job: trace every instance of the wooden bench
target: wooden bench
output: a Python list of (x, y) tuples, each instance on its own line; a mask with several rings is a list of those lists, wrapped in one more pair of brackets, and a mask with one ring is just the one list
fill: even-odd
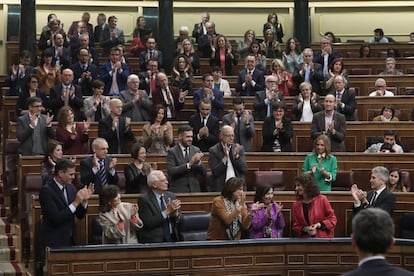
[[(184, 242), (168, 244), (103, 245), (98, 247), (86, 246), (47, 250), (48, 275), (71, 275), (75, 274), (90, 275), (117, 275), (238, 275), (300, 275), (338, 275), (356, 268), (358, 264), (358, 258), (352, 246), (350, 237), (339, 239), (272, 239), (225, 241)], [(413, 271), (414, 241), (397, 240), (396, 244), (387, 254), (387, 260), (392, 264)]]

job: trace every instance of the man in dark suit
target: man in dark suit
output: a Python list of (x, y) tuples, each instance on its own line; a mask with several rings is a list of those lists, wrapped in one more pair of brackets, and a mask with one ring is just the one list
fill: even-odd
[(152, 95), (152, 101), (154, 106), (158, 104), (163, 105), (166, 109), (166, 115), (167, 119), (172, 120), (178, 120), (179, 118), (178, 112), (184, 107), (184, 102), (188, 92), (184, 91), (180, 91), (179, 88), (173, 86), (169, 86), (168, 81), (166, 74), (162, 73), (158, 73), (157, 76), (158, 83), (159, 85)]
[(245, 60), (246, 65), (246, 69), (241, 70), (239, 73), (237, 82), (236, 86), (236, 90), (240, 96), (255, 96), (256, 92), (265, 89), (264, 82), (264, 72), (256, 68), (256, 58), (252, 55), (248, 55)]
[(99, 121), (98, 128), (98, 136), (105, 139), (109, 143), (109, 148), (108, 152), (112, 154), (124, 154), (129, 153), (129, 149), (128, 142), (135, 142), (135, 138), (130, 126), (131, 120), (129, 117), (121, 116), (123, 106), (122, 101), (116, 98), (110, 100), (109, 106), (110, 110), (110, 115)]
[(194, 25), (194, 28), (192, 32), (192, 37), (194, 37), (196, 41), (197, 44), (200, 36), (207, 34), (207, 31), (206, 24), (210, 19), (210, 14), (207, 12), (202, 13), (201, 22)]
[(149, 98), (152, 98), (152, 94), (154, 93), (157, 88), (157, 76), (159, 71), (158, 70), (158, 61), (156, 60), (149, 60), (147, 63), (147, 70), (143, 72), (140, 72), (138, 75), (140, 79), (140, 86), (139, 88), (146, 91)]
[(39, 199), (42, 212), (42, 219), (39, 228), (38, 237), (37, 268), (37, 275), (42, 275), (45, 256), (45, 246), (56, 247), (72, 246), (76, 244), (76, 237), (75, 216), (79, 219), (83, 218), (87, 210), (87, 202), (94, 191), (93, 185), (86, 186), (78, 191), (76, 187), (71, 183), (75, 177), (75, 164), (68, 159), (62, 158), (56, 162), (54, 174), (54, 179), (50, 182), (42, 187), (39, 194)]
[(19, 56), (19, 64), (13, 64), (9, 69), (7, 77), (5, 81), (7, 86), (11, 88), (6, 95), (13, 96), (19, 96), (22, 91), (24, 82), (29, 75), (35, 73), (34, 67), (30, 65), (31, 61), (31, 53), (27, 50), (22, 50)]
[(112, 48), (125, 43), (124, 35), (124, 31), (118, 28), (117, 27), (117, 22), (118, 20), (116, 16), (110, 16), (108, 19), (108, 26), (107, 24), (103, 30), (102, 30), (100, 38), (100, 44), (104, 51), (104, 54), (109, 55)]
[(231, 111), (223, 117), (223, 125), (230, 125), (234, 130), (235, 138), (235, 142), (243, 146), (245, 151), (253, 151), (253, 147), (252, 140), (255, 135), (254, 120), (251, 111), (245, 110), (244, 100), (240, 97), (235, 97), (237, 98), (233, 98), (233, 111)]
[(219, 192), (222, 191), (224, 184), (227, 180), (233, 177), (239, 177), (244, 179), (244, 175), (247, 171), (247, 164), (246, 164), (243, 146), (233, 143), (234, 139), (234, 129), (230, 126), (226, 125), (221, 128), (220, 135), (220, 142), (209, 149), (209, 160), (208, 160), (212, 173), (213, 179), (211, 185), (211, 191)]
[(148, 185), (151, 189), (149, 191), (138, 199), (139, 211), (139, 216), (143, 222), (144, 226), (139, 232), (139, 242), (142, 243), (168, 242), (181, 240), (181, 235), (179, 229), (179, 227), (182, 221), (181, 210), (181, 201), (177, 199), (173, 193), (168, 191), (168, 182), (167, 178), (162, 171), (154, 170), (150, 172), (147, 178)]
[(296, 96), (300, 93), (299, 85), (303, 82), (308, 82), (312, 84), (312, 90), (319, 95), (323, 95), (320, 83), (323, 79), (322, 65), (313, 62), (313, 50), (310, 48), (305, 48), (303, 51), (303, 63), (296, 66), (296, 67), (292, 75), (292, 79), (296, 86)]
[(102, 65), (100, 69), (100, 73), (99, 76), (101, 80), (105, 83), (104, 94), (105, 96), (119, 95), (120, 91), (127, 90), (127, 79), (130, 74), (129, 70), (129, 66), (125, 63), (121, 62), (121, 52), (119, 48), (112, 48), (110, 51), (110, 60)]
[(392, 216), (394, 208), (396, 202), (395, 195), (386, 187), (389, 179), (389, 173), (387, 168), (380, 166), (376, 166), (371, 171), (370, 184), (372, 190), (367, 193), (358, 188), (356, 184), (353, 185), (351, 189), (352, 195), (354, 199), (353, 211), (356, 213), (363, 209), (374, 207), (380, 208), (387, 212)]
[(47, 153), (48, 138), (55, 139), (56, 135), (52, 125), (53, 116), (45, 115), (41, 114), (42, 102), (41, 98), (36, 97), (32, 97), (27, 100), (28, 110), (30, 111), (26, 114), (21, 116), (17, 119), (17, 138), (20, 143), (19, 153), (23, 155), (43, 155)]
[(94, 153), (93, 155), (81, 160), (80, 164), (81, 170), (80, 177), (81, 175), (81, 183), (86, 184), (93, 183), (95, 188), (95, 193), (99, 194), (103, 186), (108, 185), (118, 185), (119, 178), (117, 173), (115, 169), (117, 162), (117, 158), (111, 158), (107, 156), (108, 150), (108, 144), (106, 140), (102, 138), (96, 138), (92, 143), (92, 149)]
[(90, 58), (91, 56), (89, 50), (85, 48), (80, 48), (78, 54), (78, 59), (79, 61), (71, 65), (70, 69), (74, 72), (74, 83), (81, 86), (83, 96), (89, 96), (93, 95), (92, 86), (92, 82), (97, 79), (98, 75), (98, 69), (96, 65), (90, 62)]
[(194, 133), (193, 141), (193, 145), (199, 147), (202, 152), (208, 152), (209, 148), (213, 146), (218, 142), (219, 130), (219, 119), (213, 115), (211, 115), (211, 102), (209, 98), (201, 99), (199, 106), (199, 112), (191, 116), (189, 120), (189, 124), (193, 129), (193, 135)]
[(58, 33), (53, 36), (54, 44), (54, 46), (50, 47), (53, 53), (53, 63), (61, 66), (62, 70), (63, 69), (70, 67), (71, 63), (71, 54), (68, 48), (64, 46), (64, 38), (62, 34)]
[(412, 276), (414, 273), (401, 268), (392, 266), (386, 261), (385, 256), (386, 252), (393, 247), (395, 240), (394, 241), (395, 227), (392, 218), (387, 212), (377, 208), (369, 208), (360, 212), (353, 218), (352, 225), (352, 246), (354, 247), (359, 258), (359, 264), (358, 268), (348, 273), (342, 274), (344, 276), (364, 276), (371, 275), (394, 276)]
[(167, 165), (168, 175), (171, 183), (169, 190), (173, 192), (187, 193), (188, 192), (199, 192), (201, 191), (197, 175), (204, 176), (205, 174), (205, 169), (201, 161), (203, 154), (198, 147), (192, 145), (193, 135), (193, 129), (188, 125), (183, 125), (178, 128), (178, 144), (168, 150), (167, 157)]
[(53, 86), (50, 91), (49, 106), (55, 116), (56, 116), (60, 108), (64, 106), (70, 106), (73, 110), (75, 117), (75, 121), (81, 121), (84, 119), (84, 115), (81, 109), (83, 105), (82, 91), (79, 85), (73, 84), (74, 76), (73, 71), (68, 68), (63, 70), (62, 75), (62, 83), (58, 85)]
[(314, 53), (313, 61), (321, 65), (323, 74), (325, 80), (329, 79), (329, 68), (333, 61), (341, 57), (340, 52), (339, 54), (336, 50), (335, 52), (332, 47), (330, 38), (327, 36), (323, 36), (321, 39), (321, 50), (319, 50), (315, 52)]
[(201, 51), (201, 57), (206, 58), (211, 58), (212, 52), (212, 47), (214, 47), (214, 41), (216, 40), (217, 34), (215, 30), (215, 23), (210, 21), (209, 21), (205, 23), (206, 30), (206, 34), (200, 35), (198, 41), (198, 49), (200, 53)]
[(274, 104), (280, 102), (284, 104), (285, 100), (283, 93), (277, 90), (277, 80), (275, 76), (271, 75), (266, 77), (265, 82), (266, 89), (261, 91), (256, 92), (255, 96), (254, 109), (255, 113), (254, 118), (258, 121), (264, 121), (268, 117), (272, 116), (272, 108)]
[(346, 119), (346, 121), (355, 121), (356, 119), (354, 114), (357, 105), (356, 101), (355, 94), (353, 91), (349, 91), (346, 87), (346, 82), (345, 78), (341, 75), (337, 75), (334, 80), (336, 103), (336, 110), (344, 115)]
[(319, 135), (323, 134), (327, 135), (330, 139), (332, 151), (345, 151), (346, 122), (344, 115), (334, 110), (335, 104), (335, 96), (329, 93), (324, 100), (324, 106), (325, 110), (315, 113), (313, 117), (311, 131), (311, 137), (314, 141)]
[(140, 70), (143, 71), (147, 69), (147, 64), (149, 60), (157, 60), (158, 64), (158, 66), (161, 70), (163, 67), (163, 55), (162, 51), (156, 49), (156, 43), (155, 38), (151, 37), (149, 37), (146, 43), (147, 47), (147, 51), (142, 51), (139, 56), (140, 66)]
[(102, 31), (106, 28), (108, 28), (108, 26), (106, 23), (106, 15), (102, 13), (99, 13), (97, 17), (97, 24), (94, 29), (94, 40), (96, 43), (100, 43), (101, 35)]
[(95, 48), (91, 46), (89, 46), (90, 42), (89, 44), (90, 39), (88, 33), (84, 33), (79, 35), (79, 44), (77, 48), (71, 49), (72, 60), (72, 64), (73, 64), (79, 61), (79, 50), (82, 49), (87, 49), (89, 52), (90, 56), (89, 61), (94, 64), (99, 68), (99, 60), (98, 55)]
[(213, 77), (211, 73), (206, 73), (202, 75), (203, 83), (203, 87), (202, 87), (194, 92), (193, 100), (194, 106), (199, 111), (199, 106), (201, 99), (208, 98), (211, 102), (211, 114), (220, 119), (221, 119), (222, 115), (221, 113), (224, 108), (224, 99), (222, 94), (219, 90), (214, 88), (214, 81)]

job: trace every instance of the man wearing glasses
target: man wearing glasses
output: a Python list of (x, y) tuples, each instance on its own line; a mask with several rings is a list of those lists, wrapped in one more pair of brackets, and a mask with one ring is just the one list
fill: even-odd
[(386, 86), (386, 81), (382, 78), (378, 78), (375, 82), (375, 88), (376, 90), (370, 93), (369, 96), (394, 96), (394, 93), (390, 91), (386, 90), (387, 84)]
[(17, 138), (21, 144), (19, 149), (19, 153), (23, 155), (44, 155), (47, 150), (48, 138), (55, 139), (55, 132), (52, 125), (53, 116), (41, 114), (42, 104), (41, 98), (35, 97), (30, 97), (27, 101), (29, 112), (24, 115), (20, 116), (17, 121)]
[(256, 92), (254, 106), (255, 115), (254, 116), (256, 121), (263, 121), (266, 117), (270, 117), (272, 114), (272, 108), (274, 103), (280, 102), (284, 104), (285, 100), (284, 96), (282, 92), (278, 91), (277, 86), (277, 81), (276, 76), (270, 75), (265, 78), (265, 90), (260, 91)]

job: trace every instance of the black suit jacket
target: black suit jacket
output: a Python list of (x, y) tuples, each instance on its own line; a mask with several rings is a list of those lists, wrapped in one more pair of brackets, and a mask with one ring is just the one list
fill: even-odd
[[(73, 82), (81, 87), (83, 97), (84, 96), (89, 96), (93, 95), (92, 84), (92, 82), (98, 78), (98, 69), (96, 65), (92, 63), (88, 63), (87, 69), (85, 71), (78, 61), (77, 63), (72, 64), (70, 68), (71, 68), (74, 74), (74, 80)], [(88, 78), (83, 78), (81, 77), (84, 72), (90, 72), (92, 77)]]
[[(336, 107), (336, 110), (344, 115), (346, 119), (346, 121), (355, 121), (356, 119), (354, 115), (354, 114), (356, 107), (356, 102), (355, 93), (346, 89), (345, 89), (342, 95), (341, 99), (341, 103), (345, 104), (343, 108), (339, 103)], [(336, 98), (336, 91), (334, 95)]]
[[(130, 126), (128, 130), (125, 129), (125, 117), (120, 115), (119, 120), (119, 126), (118, 124), (119, 132), (119, 137), (117, 131), (112, 130), (112, 123), (113, 119), (112, 116), (108, 116), (99, 121), (98, 128), (98, 137), (104, 138), (108, 143), (109, 148), (108, 153), (113, 154), (117, 154), (121, 153), (123, 154), (130, 153), (129, 151), (128, 142), (134, 142), (135, 138)], [(120, 145), (120, 152), (118, 152), (118, 148)]]
[(236, 86), (236, 90), (240, 95), (241, 96), (255, 96), (256, 92), (259, 91), (263, 90), (265, 88), (264, 83), (264, 72), (256, 68), (255, 68), (252, 75), (252, 79), (256, 82), (255, 86), (247, 85), (243, 88), (243, 84), (245, 81), (245, 77), (247, 73), (247, 69), (244, 69), (239, 72)]
[[(323, 92), (320, 85), (320, 82), (324, 80), (323, 75), (323, 67), (319, 64), (314, 62), (314, 70), (310, 72), (309, 79), (309, 80), (312, 85), (312, 91), (317, 92), (318, 95), (323, 95)], [(303, 62), (295, 67), (295, 69), (292, 75), (292, 79), (294, 82), (296, 86), (296, 94), (297, 96), (300, 92), (299, 86), (305, 79), (305, 72), (301, 72), (304, 74), (300, 74), (303, 66)]]
[(386, 260), (382, 259), (374, 259), (364, 263), (356, 269), (352, 271), (342, 274), (342, 276), (366, 276), (370, 275), (393, 276), (410, 276), (414, 275), (414, 273), (403, 269), (399, 267), (395, 267), (389, 264)]
[[(362, 204), (357, 208), (354, 207), (353, 210), (355, 214), (359, 212), (360, 210), (372, 207), (375, 207), (380, 208), (389, 213), (391, 217), (393, 216), (393, 212), (396, 201), (395, 195), (388, 189), (386, 187), (380, 194), (372, 205), (368, 203), (369, 204)], [(375, 190), (372, 190), (367, 192), (367, 199), (370, 203), (374, 195)]]
[[(50, 90), (49, 103), (49, 107), (52, 111), (55, 121), (57, 118), (57, 114), (60, 108), (64, 106), (64, 101), (62, 98), (62, 84), (53, 86)], [(75, 84), (71, 84), (75, 87), (74, 97), (69, 99), (69, 105), (73, 110), (75, 117), (75, 121), (84, 121), (84, 115), (81, 109), (83, 107), (83, 103), (82, 92), (80, 86)]]
[[(266, 103), (265, 105), (266, 94), (266, 90), (261, 90), (263, 91), (257, 91), (255, 94), (254, 108), (255, 114), (254, 112), (254, 117), (256, 121), (264, 121), (267, 116), (268, 105)], [(280, 102), (284, 104), (285, 102), (285, 98), (282, 92), (278, 91), (277, 91), (279, 102)], [(272, 106), (275, 102), (274, 99), (273, 101), (272, 99)]]
[(311, 137), (314, 141), (320, 134), (326, 134), (330, 138), (331, 144), (331, 151), (345, 151), (345, 147), (346, 125), (346, 121), (344, 115), (335, 111), (333, 117), (334, 124), (335, 134), (330, 133), (326, 133), (325, 128), (325, 111), (321, 111), (314, 114), (312, 122), (311, 133)]
[(39, 199), (42, 212), (42, 218), (39, 227), (39, 232), (38, 236), (39, 248), (38, 257), (41, 261), (44, 257), (44, 250), (45, 246), (55, 247), (72, 246), (76, 244), (76, 237), (75, 216), (79, 219), (83, 218), (86, 212), (86, 210), (81, 203), (77, 208), (74, 214), (70, 210), (69, 206), (75, 199), (77, 192), (76, 187), (72, 184), (66, 185), (68, 201), (67, 204), (62, 192), (59, 188), (54, 180), (53, 180), (42, 187), (39, 194)]
[[(149, 243), (162, 242), (166, 241), (164, 238), (164, 227), (166, 227), (165, 220), (161, 213), (160, 205), (159, 204), (157, 198), (152, 190), (150, 190), (145, 194), (138, 198), (139, 212), (139, 216), (143, 222), (144, 226), (139, 232), (139, 243)], [(174, 217), (170, 216), (169, 219), (174, 233), (177, 238), (177, 240), (181, 240), (180, 227), (179, 227), (182, 221), (182, 216)], [(166, 191), (164, 194), (165, 200), (167, 203), (169, 199), (173, 200), (176, 199), (175, 195), (171, 192)]]
[[(91, 183), (95, 184), (95, 194), (99, 194), (102, 188), (96, 177), (96, 174), (93, 173), (92, 168), (94, 167), (93, 160), (94, 156), (90, 156), (86, 158), (81, 160), (80, 164), (81, 172), (81, 181), (82, 185), (88, 185)], [(118, 185), (119, 178), (117, 172), (113, 175), (110, 174), (109, 169), (109, 165), (112, 159), (113, 158), (107, 157), (106, 157), (104, 161), (105, 168), (106, 174), (108, 180), (108, 184), (114, 185)]]
[(197, 113), (191, 116), (189, 120), (189, 124), (193, 129), (193, 145), (199, 147), (202, 152), (208, 152), (210, 147), (214, 146), (219, 140), (219, 119), (211, 114), (208, 118), (206, 125), (209, 131), (209, 135), (206, 137), (198, 137), (199, 130), (203, 127), (201, 115), (197, 111)]
[[(180, 119), (176, 116), (179, 116), (178, 111), (182, 109), (184, 106), (184, 102), (180, 102), (179, 99), (179, 92), (180, 94), (179, 88), (172, 86), (167, 87), (170, 91), (173, 98), (174, 104), (174, 108), (175, 112), (176, 113), (172, 114), (174, 120)], [(160, 87), (157, 87), (155, 91), (152, 94), (152, 98), (153, 106), (160, 104), (166, 107), (167, 107), (167, 105)]]

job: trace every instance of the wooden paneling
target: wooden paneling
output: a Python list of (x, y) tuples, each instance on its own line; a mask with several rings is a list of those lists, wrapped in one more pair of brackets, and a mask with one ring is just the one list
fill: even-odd
[[(358, 263), (358, 258), (351, 244), (351, 239), (342, 239), (320, 240), (300, 240), (290, 239), (282, 240), (272, 239), (229, 241), (186, 242), (173, 244), (127, 245), (92, 247), (82, 247), (58, 249), (52, 249), (47, 253), (48, 265), (48, 275), (115, 275), (139, 275), (264, 275), (281, 275), (285, 276), (302, 275), (337, 275), (356, 268)], [(412, 260), (414, 253), (414, 247), (412, 242), (398, 242), (387, 255), (387, 259), (393, 264), (413, 271)]]

